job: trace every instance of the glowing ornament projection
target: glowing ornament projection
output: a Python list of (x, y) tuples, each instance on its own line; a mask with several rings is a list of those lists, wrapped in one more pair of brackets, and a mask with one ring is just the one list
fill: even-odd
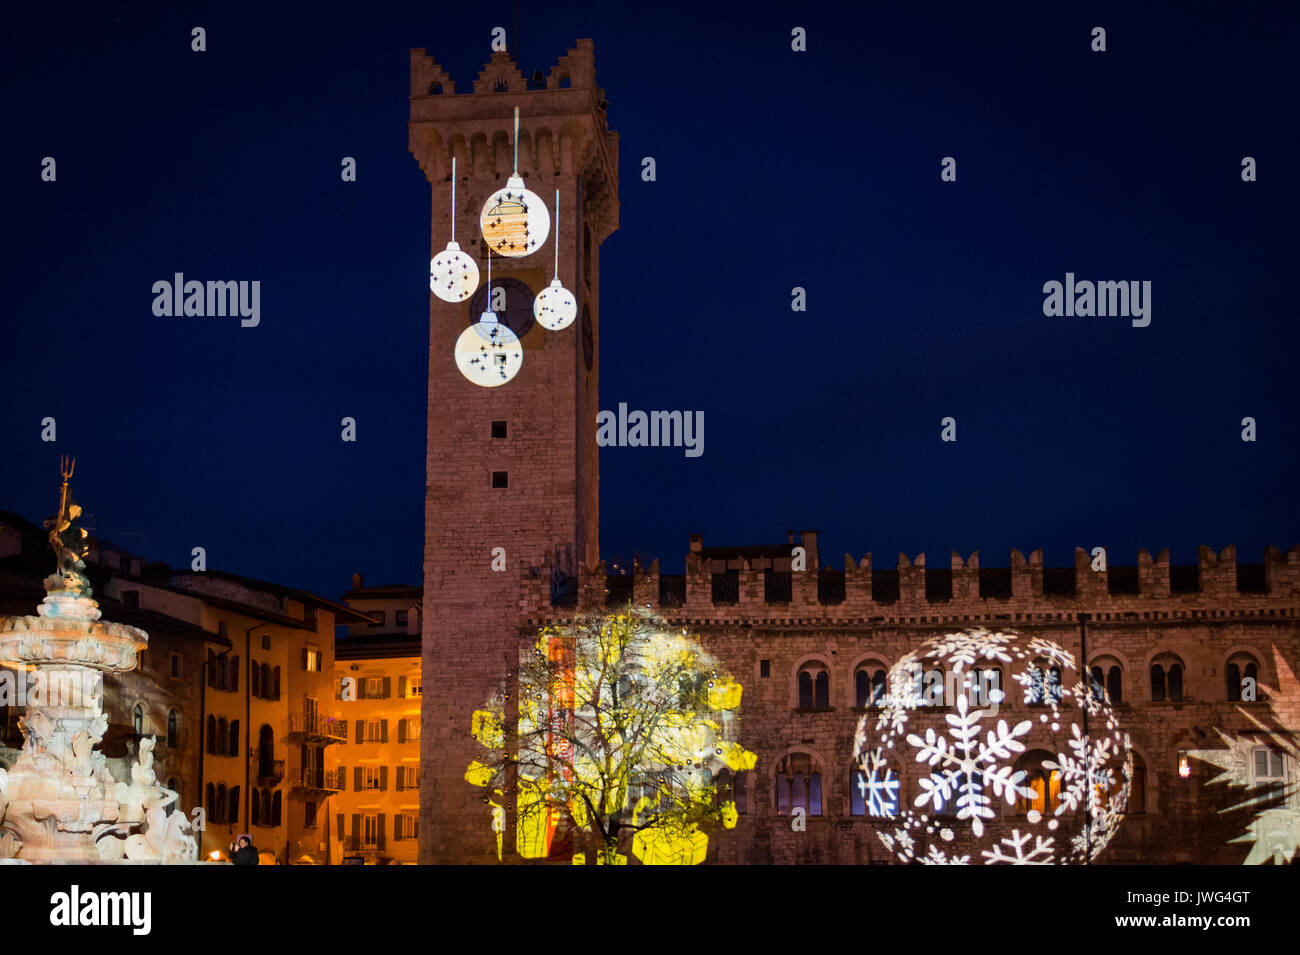
[(458, 338), (454, 351), (456, 364), (461, 373), (471, 382), (482, 387), (495, 387), (505, 384), (517, 374), (522, 364), (523, 350), (518, 337), (508, 326), (500, 322), (491, 310), (491, 262), (489, 256), (488, 309), (483, 312), (478, 322), (467, 327)]
[[(1133, 772), (1130, 738), (1121, 729), (1108, 702), (1085, 689), (1072, 654), (1049, 640), (975, 629), (931, 640), (899, 659), (888, 675), (889, 692), (878, 715), (868, 714), (859, 722), (854, 757), (861, 770), (858, 779), (868, 814), (893, 821), (893, 828), (876, 832), (885, 847), (901, 861), (929, 864), (987, 864), (1069, 864), (1095, 859), (1117, 831), (1128, 799)], [(919, 790), (911, 807), (900, 796), (895, 761), (916, 763), (920, 771)], [(955, 700), (942, 701), (921, 684), (935, 674), (955, 689)], [(1003, 674), (973, 691), (967, 679), (978, 672)], [(1025, 764), (1034, 751), (1045, 751), (1032, 779)], [(1023, 688), (1023, 701), (1005, 689), (1017, 683)], [(1027, 800), (1027, 811), (1016, 812), (1018, 799)], [(1087, 732), (1080, 728), (1085, 712)]]
[(1215, 728), (1226, 749), (1191, 749), (1182, 758), (1192, 757), (1218, 768), (1222, 772), (1206, 783), (1207, 787), (1225, 783), (1231, 788), (1244, 790), (1241, 800), (1222, 810), (1221, 814), (1253, 810), (1253, 816), (1246, 824), (1246, 832), (1231, 842), (1251, 844), (1243, 865), (1294, 863), (1300, 851), (1300, 779), (1293, 768), (1287, 773), (1288, 762), (1292, 768), (1300, 763), (1300, 738), (1294, 728), (1300, 724), (1300, 682), (1280, 650), (1275, 646), (1272, 653), (1280, 687), (1269, 695), (1270, 706), (1264, 719), (1257, 709), (1237, 706), (1240, 716), (1261, 728), (1256, 732), (1232, 736)]
[[(572, 852), (574, 863), (627, 864), (626, 846), (644, 864), (698, 864), (706, 859), (709, 838), (700, 825), (709, 821), (733, 829), (739, 816), (723, 775), (753, 770), (758, 758), (733, 739), (742, 690), (693, 639), (645, 613), (589, 616), (541, 631), (534, 646), (524, 651), (517, 671), (484, 709), (474, 712), (471, 730), (486, 754), (469, 765), (464, 779), (485, 790), (483, 797), (501, 856), (503, 807), (515, 800), (516, 848), (522, 858), (558, 858)], [(515, 695), (518, 721), (508, 733), (506, 711)]]
[(446, 249), (432, 259), (430, 265), (430, 288), (440, 299), (452, 303), (461, 302), (470, 297), (478, 286), (479, 272), (474, 259), (461, 250), (455, 239), (455, 218), (456, 158), (452, 158), (452, 173), (451, 238)]
[(480, 228), (489, 249), (499, 255), (514, 258), (530, 255), (544, 244), (550, 232), (550, 215), (539, 196), (527, 189), (518, 172), (518, 145), (519, 111), (517, 106), (514, 112), (515, 126), (514, 149), (514, 171), (504, 188), (496, 191), (486, 201), (480, 216)]
[(548, 287), (540, 292), (535, 299), (533, 307), (534, 315), (538, 323), (549, 330), (560, 330), (567, 327), (574, 322), (577, 312), (575, 296), (563, 286), (558, 276), (558, 261), (559, 251), (558, 228), (560, 192), (556, 189), (556, 217), (557, 235), (555, 244), (555, 277)]

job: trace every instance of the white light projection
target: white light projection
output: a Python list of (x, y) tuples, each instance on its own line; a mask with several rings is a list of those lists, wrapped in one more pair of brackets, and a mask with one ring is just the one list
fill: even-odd
[(550, 232), (550, 215), (541, 198), (526, 188), (518, 172), (518, 144), (519, 110), (516, 106), (515, 115), (514, 170), (505, 187), (494, 192), (485, 203), (480, 216), (480, 227), (489, 249), (499, 255), (515, 258), (530, 255), (544, 244)]
[(563, 286), (558, 276), (559, 238), (559, 204), (560, 194), (557, 188), (556, 197), (555, 276), (551, 284), (536, 296), (533, 307), (534, 315), (538, 323), (549, 330), (560, 330), (572, 324), (578, 312), (574, 295)]
[(1230, 842), (1252, 844), (1244, 865), (1293, 863), (1300, 849), (1300, 779), (1296, 776), (1300, 762), (1300, 741), (1293, 730), (1285, 728), (1300, 726), (1300, 684), (1278, 647), (1273, 647), (1274, 660), (1280, 686), (1269, 694), (1270, 703), (1267, 714), (1272, 726), (1260, 719), (1255, 708), (1238, 706), (1239, 713), (1260, 728), (1254, 734), (1231, 736), (1216, 728), (1227, 749), (1190, 751), (1186, 754), (1223, 770), (1207, 786), (1225, 783), (1231, 788), (1244, 788), (1250, 796), (1220, 811), (1221, 814), (1254, 809), (1254, 817), (1246, 824), (1247, 832)]
[[(1127, 802), (1133, 771), (1130, 738), (1119, 726), (1108, 702), (1096, 700), (1079, 677), (1073, 655), (1054, 642), (979, 628), (932, 639), (901, 658), (889, 671), (889, 691), (878, 717), (871, 713), (859, 720), (854, 756), (864, 775), (860, 782), (869, 815), (894, 820), (893, 830), (876, 833), (886, 848), (904, 863), (969, 864), (975, 850), (984, 864), (1069, 864), (1095, 859), (1116, 832)], [(1000, 689), (987, 689), (988, 700), (1003, 709), (975, 709), (963, 691), (948, 708), (928, 704), (917, 675), (937, 669), (963, 678), (974, 669), (1000, 669), (1024, 688), (1023, 704), (1007, 700)], [(889, 758), (925, 765), (913, 806), (907, 807)], [(1041, 781), (1038, 793), (1016, 761), (1031, 748), (1057, 755), (1040, 763), (1053, 782)], [(1019, 796), (1044, 804), (1045, 812), (1032, 805), (1024, 815), (1003, 815), (1002, 807), (1015, 807)], [(1052, 669), (1060, 672), (1059, 692), (1045, 677)], [(1085, 734), (1076, 720), (1086, 710), (1090, 730)], [(942, 713), (947, 728), (931, 726)], [(1007, 710), (1020, 721), (1008, 726)]]
[(453, 303), (462, 302), (473, 294), (479, 284), (479, 271), (473, 258), (462, 251), (455, 239), (455, 218), (456, 158), (452, 157), (452, 170), (451, 240), (446, 248), (430, 261), (430, 288), (441, 300)]
[(489, 253), (487, 309), (482, 314), (478, 322), (467, 327), (458, 338), (454, 350), (457, 367), (469, 381), (482, 387), (495, 387), (505, 384), (516, 375), (522, 364), (523, 350), (519, 339), (509, 327), (499, 321), (491, 309), (491, 258)]

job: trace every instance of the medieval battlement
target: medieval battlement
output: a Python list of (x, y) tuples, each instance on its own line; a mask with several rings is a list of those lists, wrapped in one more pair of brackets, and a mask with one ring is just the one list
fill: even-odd
[(660, 574), (658, 560), (625, 574), (611, 574), (603, 560), (595, 568), (579, 567), (576, 580), (554, 574), (550, 563), (524, 571), (521, 611), (533, 622), (626, 603), (679, 614), (695, 622), (742, 620), (758, 623), (962, 623), (983, 620), (1069, 620), (1084, 612), (1103, 620), (1269, 616), (1300, 616), (1300, 545), (1283, 554), (1276, 546), (1265, 548), (1263, 563), (1238, 563), (1234, 545), (1217, 553), (1210, 547), (1199, 547), (1196, 565), (1173, 565), (1167, 548), (1154, 557), (1139, 549), (1136, 565), (1094, 570), (1091, 552), (1075, 547), (1073, 567), (1044, 567), (1041, 548), (1026, 556), (1012, 549), (1009, 567), (981, 568), (978, 550), (965, 559), (954, 551), (948, 568), (927, 568), (924, 553), (912, 559), (901, 553), (893, 567), (875, 567), (871, 553), (856, 561), (846, 553), (843, 571), (818, 565), (815, 532), (804, 531), (805, 570), (792, 569), (791, 547), (705, 548), (693, 537), (685, 574)]
[(505, 179), (514, 169), (514, 108), (520, 111), (518, 169), (525, 178), (545, 179), (573, 175), (576, 169), (587, 169), (583, 200), (601, 240), (617, 228), (618, 134), (607, 129), (605, 92), (595, 85), (594, 47), (591, 39), (582, 39), (551, 67), (541, 88), (529, 89), (529, 83), (508, 52), (494, 52), (467, 92), (456, 94), (456, 83), (423, 48), (410, 50), (410, 149), (431, 183), (449, 180), (452, 158), (456, 158), (458, 178)]

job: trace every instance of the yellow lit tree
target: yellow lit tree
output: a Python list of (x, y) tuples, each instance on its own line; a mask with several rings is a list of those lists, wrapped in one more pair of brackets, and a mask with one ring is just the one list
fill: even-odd
[(700, 824), (716, 821), (733, 828), (738, 816), (731, 791), (715, 782), (715, 773), (753, 770), (757, 758), (733, 738), (742, 689), (684, 630), (632, 609), (625, 613), (585, 616), (566, 624), (543, 629), (492, 701), (474, 714), (472, 732), (486, 753), (466, 771), (467, 782), (483, 787), (501, 857), (508, 793), (515, 799), (517, 852), (526, 859), (552, 856), (560, 832), (573, 835), (575, 863), (591, 858), (599, 864), (626, 863), (619, 840), (630, 831), (632, 854), (645, 864), (699, 864), (706, 857), (708, 838)]

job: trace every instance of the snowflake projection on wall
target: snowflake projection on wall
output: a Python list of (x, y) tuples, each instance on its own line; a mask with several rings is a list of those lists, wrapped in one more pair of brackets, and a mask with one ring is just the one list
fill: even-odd
[(1300, 682), (1278, 648), (1273, 647), (1274, 663), (1280, 684), (1278, 688), (1261, 687), (1273, 702), (1264, 715), (1252, 708), (1239, 706), (1238, 711), (1259, 729), (1249, 734), (1230, 735), (1216, 728), (1227, 749), (1191, 749), (1187, 754), (1223, 771), (1205, 785), (1211, 786), (1225, 782), (1231, 788), (1245, 788), (1246, 798), (1224, 809), (1222, 813), (1255, 810), (1246, 832), (1232, 841), (1252, 844), (1243, 865), (1293, 863), (1300, 849), (1300, 782), (1293, 769), (1289, 777), (1285, 767), (1300, 765), (1300, 741), (1294, 731), (1285, 728), (1300, 725), (1300, 708), (1295, 701), (1300, 698)]
[[(867, 815), (894, 820), (894, 829), (877, 832), (886, 848), (904, 863), (971, 864), (971, 854), (959, 855), (957, 847), (975, 846), (984, 864), (1070, 864), (1095, 859), (1115, 834), (1128, 800), (1133, 771), (1130, 738), (1120, 727), (1107, 700), (1087, 690), (1071, 653), (1050, 640), (979, 628), (932, 639), (900, 658), (887, 675), (889, 691), (878, 714), (867, 714), (860, 720), (854, 746)], [(889, 757), (923, 765), (911, 807), (896, 797), (900, 785)], [(1047, 750), (1040, 769), (1046, 776), (1034, 780), (1016, 762), (1031, 750)], [(1028, 801), (1025, 814), (1009, 815), (1019, 799)], [(1019, 683), (1021, 694), (1003, 691)]]

